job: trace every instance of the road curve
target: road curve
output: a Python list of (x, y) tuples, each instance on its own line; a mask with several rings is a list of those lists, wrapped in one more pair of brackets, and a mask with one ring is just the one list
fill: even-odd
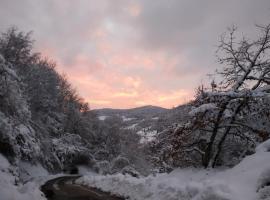
[(88, 187), (75, 184), (75, 180), (81, 176), (62, 176), (64, 177), (59, 177), (48, 181), (43, 185), (41, 186), (41, 190), (45, 195), (48, 200), (124, 200), (124, 198), (118, 197), (106, 192), (103, 192), (95, 188)]

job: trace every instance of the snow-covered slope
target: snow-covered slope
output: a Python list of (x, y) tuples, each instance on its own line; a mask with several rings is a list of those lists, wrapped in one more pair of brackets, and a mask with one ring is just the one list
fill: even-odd
[[(10, 164), (5, 157), (3, 157), (0, 153), (0, 199), (3, 200), (44, 200), (47, 198), (44, 198), (42, 193), (39, 189), (39, 184), (35, 181), (34, 180), (30, 181), (23, 185), (18, 183), (18, 182), (16, 174), (16, 168), (10, 165)], [(32, 167), (31, 165), (31, 169), (32, 173), (37, 172), (37, 168)], [(39, 166), (38, 171), (44, 170), (43, 168)], [(35, 176), (38, 174), (33, 174), (31, 175)]]
[(184, 105), (171, 109), (167, 109), (155, 106), (145, 106), (136, 108), (128, 109), (108, 109), (110, 108), (102, 109), (98, 109), (89, 112), (93, 112), (98, 115), (99, 120), (107, 124), (112, 124), (124, 129), (132, 131), (141, 137), (141, 143), (146, 143), (152, 141), (158, 134), (174, 124), (174, 123), (178, 123), (182, 121), (188, 117), (188, 113), (190, 109), (190, 105)]
[(210, 170), (189, 168), (187, 169), (177, 169), (169, 174), (160, 174), (156, 176), (151, 176), (144, 178), (136, 178), (125, 175), (95, 176), (85, 176), (78, 180), (77, 183), (97, 187), (105, 191), (109, 191), (116, 194), (128, 197), (133, 200), (217, 200), (245, 200), (270, 199), (270, 189), (269, 185), (270, 181), (270, 140), (258, 146), (255, 154), (248, 156), (240, 163), (236, 166), (230, 169), (220, 170)]
[(114, 109), (108, 108), (92, 110), (94, 111), (100, 115), (106, 115), (110, 116), (114, 115), (133, 116), (148, 116), (157, 115), (165, 112), (169, 109), (167, 109), (160, 107), (148, 105), (149, 106), (144, 106), (135, 108), (127, 109)]

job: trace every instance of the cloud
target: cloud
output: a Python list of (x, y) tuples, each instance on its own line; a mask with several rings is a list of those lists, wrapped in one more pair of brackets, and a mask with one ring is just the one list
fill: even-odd
[(113, 93), (113, 97), (124, 97), (122, 98), (127, 97), (129, 97), (127, 98), (132, 97), (137, 97), (138, 95), (139, 94), (135, 91), (131, 91), (133, 92), (118, 92), (114, 94)]
[(188, 97), (189, 93), (188, 95), (188, 92), (181, 90), (179, 91), (174, 91), (170, 93), (172, 94), (166, 95), (158, 95), (160, 96), (156, 99), (160, 102), (164, 102), (174, 100), (178, 100), (182, 98), (183, 97)]
[(263, 24), (269, 23), (270, 15), (270, 0), (230, 0), (226, 1), (218, 0), (165, 0), (155, 0), (155, 2), (142, 0), (79, 0), (75, 1), (67, 0), (49, 0), (45, 1), (39, 0), (0, 0), (0, 29), (3, 31), (12, 25), (16, 25), (23, 31), (33, 30), (36, 43), (36, 49), (57, 62), (57, 70), (66, 74), (72, 83), (93, 108), (110, 107), (131, 107), (149, 104), (170, 107), (183, 103), (193, 98), (194, 89), (203, 82), (208, 81), (205, 75), (213, 71), (218, 67), (214, 56), (219, 37), (230, 25), (235, 24), (239, 26), (239, 30), (252, 38), (257, 35), (254, 27), (254, 23)]
[(127, 9), (129, 13), (132, 17), (138, 17), (141, 13), (142, 9), (140, 5), (141, 4), (135, 3), (134, 2), (130, 4), (127, 8)]

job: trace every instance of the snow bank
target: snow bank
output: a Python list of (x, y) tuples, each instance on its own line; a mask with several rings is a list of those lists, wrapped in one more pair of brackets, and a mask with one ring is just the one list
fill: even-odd
[(266, 141), (256, 147), (256, 151), (257, 153), (270, 152), (270, 139)]
[(15, 174), (16, 174), (16, 170), (12, 167), (5, 157), (0, 154), (0, 199), (3, 200), (46, 200), (43, 196), (42, 192), (39, 190), (39, 186), (40, 185), (35, 182), (28, 182), (27, 184), (23, 185), (17, 185), (16, 182), (17, 182)]
[(34, 165), (27, 162), (20, 161), (18, 165), (19, 170), (20, 178), (22, 182), (28, 182), (28, 181), (42, 177), (45, 177), (49, 175), (48, 171), (45, 169), (38, 163)]
[[(128, 175), (120, 175), (122, 174), (103, 176), (85, 176), (77, 180), (77, 183), (99, 188), (105, 191), (111, 192), (115, 194), (128, 197), (132, 200), (204, 200), (255, 200), (260, 198), (259, 190), (265, 183), (270, 182), (270, 154), (267, 150), (270, 145), (270, 141), (267, 141), (259, 146), (256, 153), (245, 158), (243, 161), (233, 168), (225, 170), (182, 169), (178, 169), (169, 174), (159, 174), (156, 176), (151, 176), (144, 178), (135, 178)], [(265, 180), (265, 173), (269, 174), (269, 179)], [(263, 199), (266, 199), (264, 195)]]
[(193, 169), (176, 171), (170, 174), (161, 174), (155, 177), (139, 178), (139, 179), (132, 177), (128, 175), (124, 175), (96, 176), (85, 176), (76, 181), (77, 183), (95, 187), (102, 189), (102, 190), (111, 192), (117, 195), (128, 197), (132, 200), (182, 200), (180, 199), (187, 200), (207, 200), (227, 200), (232, 199), (231, 192), (228, 186), (217, 180), (213, 181), (207, 181), (206, 178), (208, 176), (206, 171), (197, 171)]

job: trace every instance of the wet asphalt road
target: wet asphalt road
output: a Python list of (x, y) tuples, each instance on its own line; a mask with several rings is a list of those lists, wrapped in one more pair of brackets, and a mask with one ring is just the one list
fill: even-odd
[(117, 197), (109, 194), (110, 193), (103, 192), (95, 188), (92, 188), (75, 184), (74, 181), (81, 176), (64, 176), (62, 177), (57, 178), (47, 181), (42, 187), (41, 185), (41, 190), (45, 195), (48, 200), (124, 200), (124, 198)]

